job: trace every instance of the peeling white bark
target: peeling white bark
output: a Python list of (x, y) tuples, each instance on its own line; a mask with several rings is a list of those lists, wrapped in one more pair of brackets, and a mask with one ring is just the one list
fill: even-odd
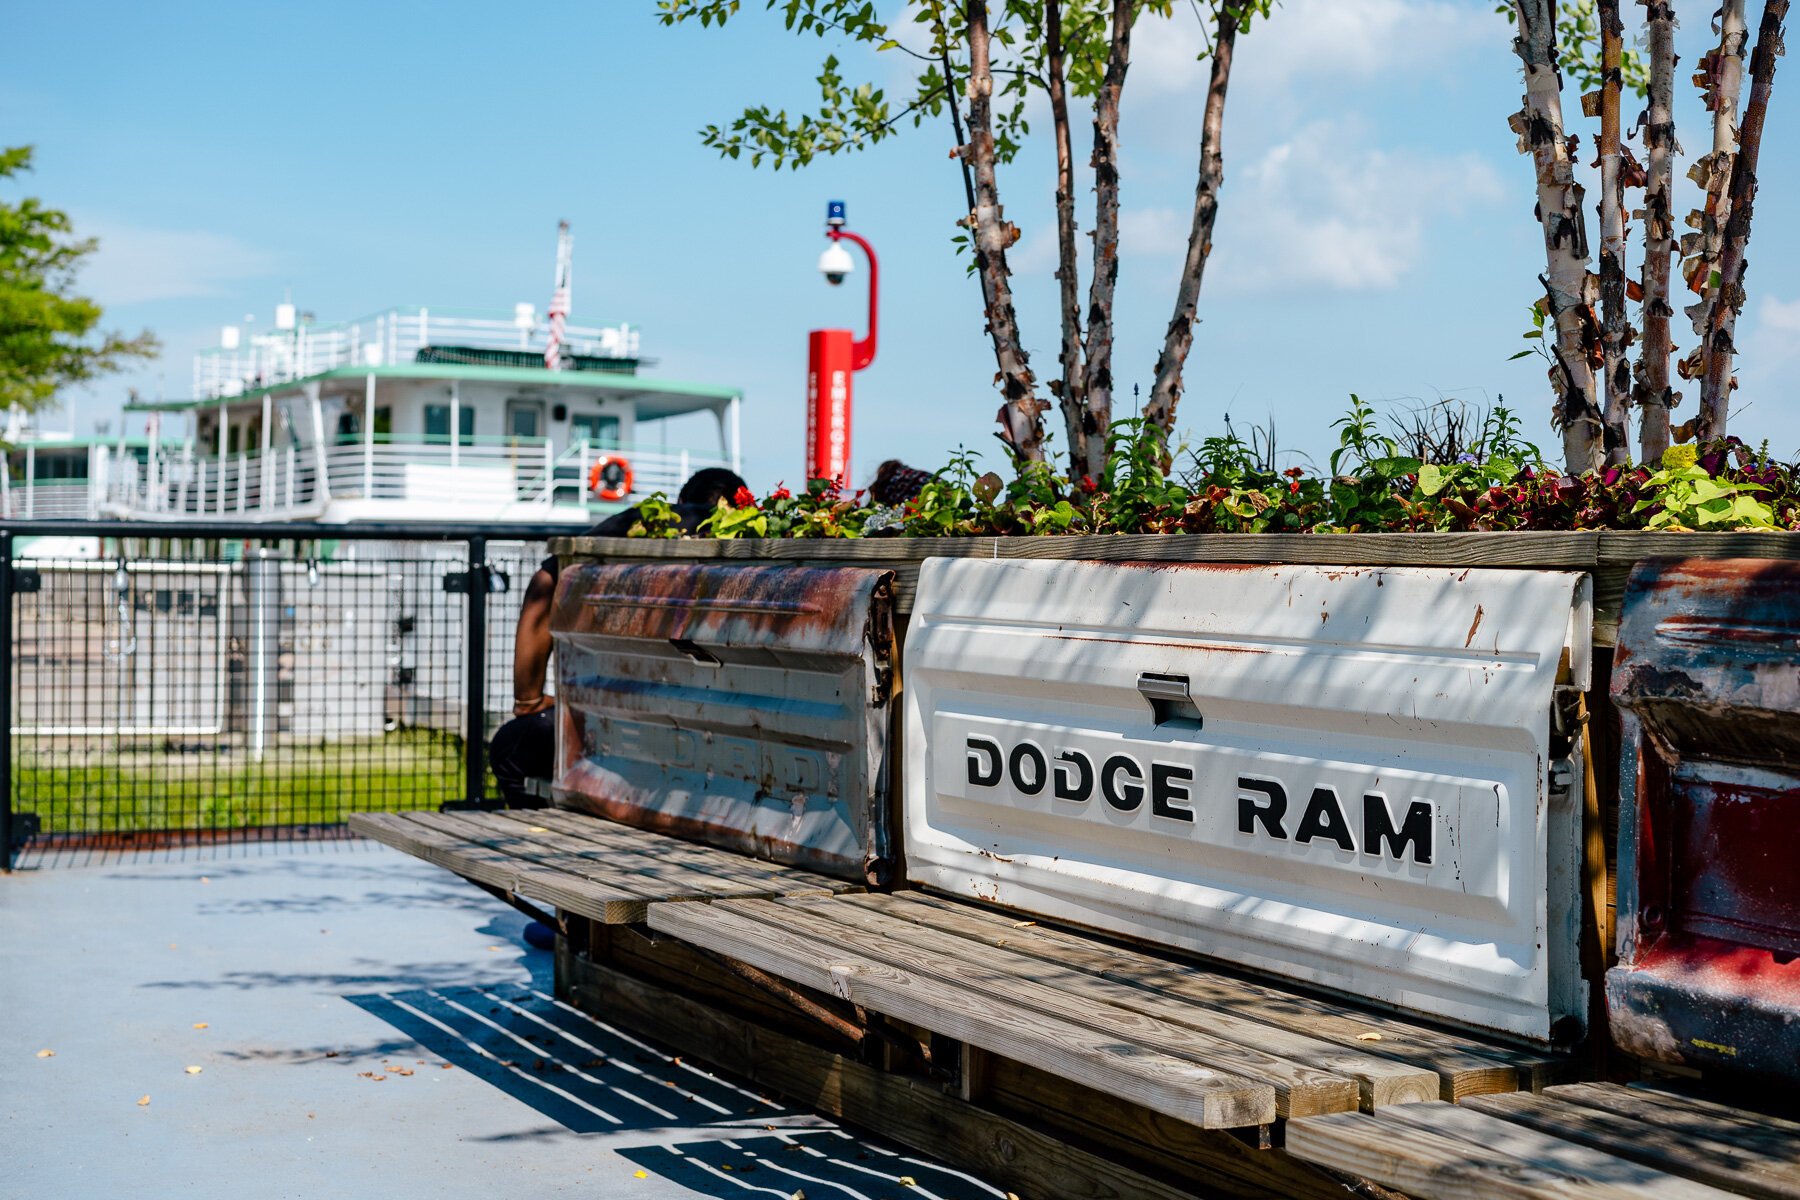
[(1640, 411), (1640, 452), (1642, 461), (1653, 464), (1669, 446), (1671, 410), (1680, 398), (1670, 387), (1670, 358), (1672, 354), (1670, 276), (1674, 239), (1672, 209), (1673, 159), (1677, 151), (1672, 114), (1675, 22), (1671, 0), (1645, 0), (1650, 60), (1649, 97), (1644, 134), (1648, 157), (1644, 217), (1645, 254), (1642, 271), (1642, 344), (1633, 396)]
[(1589, 252), (1582, 208), (1583, 190), (1574, 180), (1571, 146), (1564, 132), (1561, 101), (1561, 79), (1556, 65), (1555, 0), (1514, 0), (1520, 30), (1513, 46), (1524, 65), (1525, 92), (1522, 110), (1511, 119), (1523, 152), (1532, 154), (1537, 178), (1538, 215), (1543, 229), (1547, 271), (1543, 277), (1549, 313), (1555, 329), (1550, 379), (1558, 399), (1554, 417), (1564, 439), (1565, 469), (1575, 474), (1601, 465), (1602, 419), (1595, 397), (1595, 369), (1600, 363), (1598, 327), (1593, 311), (1595, 291), (1588, 269)]
[(1119, 102), (1129, 63), (1129, 48), (1132, 18), (1132, 0), (1114, 0), (1107, 66), (1095, 101), (1093, 166), (1096, 192), (1093, 261), (1085, 349), (1085, 388), (1088, 413), (1101, 429), (1110, 424), (1113, 390), (1113, 303), (1118, 271), (1119, 180), (1118, 167)]

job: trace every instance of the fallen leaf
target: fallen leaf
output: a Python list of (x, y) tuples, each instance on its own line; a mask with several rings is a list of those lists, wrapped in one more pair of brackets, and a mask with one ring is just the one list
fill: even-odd
[(136, 1102), (138, 1106), (147, 1106), (150, 1102), (150, 1096), (146, 1094), (143, 1096)]
[(186, 1074), (195, 1075), (202, 1073), (203, 1068), (198, 1065), (190, 1065), (184, 1068)]
[(910, 1176), (901, 1176), (898, 1181), (901, 1186), (910, 1187), (916, 1186), (916, 1180)]
[(644, 1179), (648, 1177), (648, 1173), (643, 1170), (639, 1170), (634, 1173), (634, 1178), (639, 1179)]
[(789, 1200), (805, 1200), (805, 1194), (802, 1190), (796, 1189), (789, 1198)]
[(1036, 920), (1028, 920), (1014, 923), (1013, 928), (1023, 928), (1037, 925)]
[(487, 950), (491, 952), (497, 952), (503, 949), (501, 946), (495, 945), (491, 945), (486, 947)]
[(410, 1068), (402, 1067), (392, 1067), (392, 1073), (403, 1076), (411, 1076), (416, 1073)]
[(45, 1058), (54, 1057), (56, 1053), (52, 1050), (47, 1048), (39, 1050), (36, 1054), (37, 1058)]
[(316, 1114), (311, 1112), (307, 1113), (307, 1119), (316, 1119)]
[(334, 1058), (339, 1056), (339, 1052), (335, 1051), (328, 1051), (325, 1055), (326, 1058)]
[(1357, 1035), (1357, 1040), (1372, 1042), (1382, 1040), (1382, 1034), (1375, 1032), (1368, 1032)]
[(528, 828), (530, 832), (539, 833), (545, 833), (550, 831), (547, 827), (537, 826), (530, 826)]
[(728, 1164), (721, 1164), (721, 1168), (726, 1171), (731, 1171), (735, 1169), (732, 1166)]
[(200, 882), (202, 884), (210, 884), (210, 877), (201, 877)]
[(203, 1030), (209, 1028), (209, 1022), (198, 1022), (193, 1023), (192, 1028), (198, 1030)]
[(1005, 1197), (1005, 1200), (1020, 1200), (1016, 1193), (1008, 1192)]
[(447, 1070), (454, 1069), (454, 1064), (450, 1063), (441, 1063), (441, 1069)]

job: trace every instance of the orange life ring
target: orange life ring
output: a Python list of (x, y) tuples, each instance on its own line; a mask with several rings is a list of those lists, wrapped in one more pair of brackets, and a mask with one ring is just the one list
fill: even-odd
[(627, 498), (633, 491), (634, 476), (630, 461), (621, 455), (602, 455), (595, 461), (590, 469), (587, 480), (589, 491), (603, 501), (618, 501)]

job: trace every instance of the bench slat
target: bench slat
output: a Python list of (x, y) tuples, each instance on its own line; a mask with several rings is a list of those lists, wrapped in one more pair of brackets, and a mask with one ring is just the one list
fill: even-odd
[[(1746, 1138), (1736, 1123), (1670, 1106), (1634, 1102), (1630, 1090), (1616, 1085), (1590, 1084), (1572, 1088), (1555, 1088), (1542, 1095), (1519, 1094), (1476, 1098), (1467, 1107), (1534, 1129), (1738, 1194), (1768, 1200), (1800, 1200), (1800, 1148), (1791, 1132), (1765, 1127)], [(1579, 1099), (1567, 1095), (1579, 1090)]]
[(662, 835), (585, 817), (598, 829), (600, 841), (572, 839), (545, 826), (542, 835), (505, 812), (353, 813), (349, 822), (352, 830), (489, 886), (516, 893), (605, 924), (639, 923), (653, 902), (824, 894), (854, 885), (780, 868), (746, 870), (742, 856), (693, 845)]
[(1205, 965), (1154, 957), (1041, 924), (1024, 925), (1019, 917), (919, 893), (869, 896), (858, 901), (883, 913), (1085, 973), (1357, 1051), (1433, 1070), (1440, 1077), (1439, 1099), (1458, 1100), (1471, 1095), (1512, 1091), (1540, 1083), (1560, 1069), (1560, 1061), (1531, 1051), (1515, 1051), (1383, 1014), (1373, 1013), (1226, 974)]
[(1730, 1193), (1441, 1101), (1384, 1109), (1372, 1114), (1337, 1114), (1295, 1121), (1286, 1128), (1286, 1151), (1304, 1161), (1368, 1179), (1421, 1200), (1721, 1200)]
[(1162, 1050), (1275, 1084), (1280, 1116), (1428, 1100), (1437, 1096), (1438, 1076), (1427, 1070), (1330, 1045), (1201, 1006), (1086, 975), (1060, 966), (883, 915), (856, 896), (823, 904), (798, 900), (755, 908), (769, 918), (830, 937), (837, 930), (855, 930), (854, 943), (865, 949), (883, 949), (903, 966), (929, 972), (937, 963), (955, 963), (966, 978), (986, 980), (991, 994), (1027, 1001)]
[(1102, 1034), (1091, 1027), (1015, 1005), (998, 1004), (975, 988), (906, 970), (851, 951), (821, 956), (819, 942), (736, 911), (731, 904), (658, 904), (650, 909), (649, 924), (653, 930), (731, 957), (795, 982), (1018, 1061), (1026, 1062), (1206, 1128), (1230, 1128), (1263, 1124), (1275, 1119), (1275, 1091), (1270, 1085), (1202, 1066)]

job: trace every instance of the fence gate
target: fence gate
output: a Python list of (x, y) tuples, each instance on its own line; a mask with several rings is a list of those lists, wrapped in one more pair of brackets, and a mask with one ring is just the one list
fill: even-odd
[(9, 723), (0, 744), (0, 846), (10, 867), (14, 851), (193, 843), (226, 839), (340, 835), (349, 812), (429, 808), (494, 795), (485, 767), (485, 740), (510, 713), (513, 630), (524, 585), (544, 554), (543, 538), (565, 529), (164, 525), (60, 522), (0, 526), (0, 627), (10, 632), (0, 703)]

